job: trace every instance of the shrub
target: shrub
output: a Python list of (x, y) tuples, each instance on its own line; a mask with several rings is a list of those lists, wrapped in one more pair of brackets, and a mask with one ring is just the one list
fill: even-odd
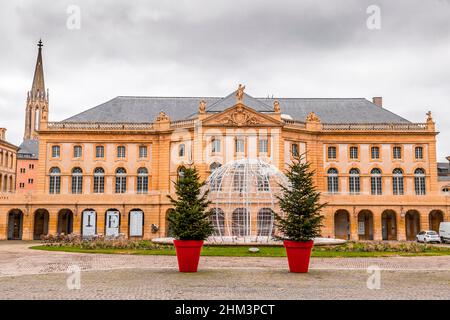
[(122, 234), (117, 237), (105, 237), (102, 235), (96, 235), (91, 238), (83, 238), (78, 234), (71, 234), (67, 235), (63, 234), (58, 234), (54, 235), (47, 235), (42, 237), (43, 244), (50, 246), (56, 246), (75, 247), (85, 249), (133, 249), (150, 250), (172, 248), (172, 246), (155, 244), (147, 240), (134, 240), (126, 239), (124, 235)]

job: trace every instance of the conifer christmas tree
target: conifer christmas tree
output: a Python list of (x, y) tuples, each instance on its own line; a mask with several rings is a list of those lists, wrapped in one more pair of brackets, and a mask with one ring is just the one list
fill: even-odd
[(200, 181), (200, 177), (196, 168), (190, 168), (182, 167), (180, 170), (180, 176), (175, 183), (176, 195), (176, 200), (169, 195), (167, 195), (174, 207), (168, 217), (173, 235), (176, 239), (183, 240), (204, 240), (212, 234), (214, 229), (209, 218), (210, 214), (207, 208), (210, 203), (207, 199), (208, 191), (202, 193), (202, 188), (206, 183)]
[(320, 204), (320, 192), (317, 191), (313, 181), (314, 172), (310, 170), (310, 163), (302, 161), (303, 156), (294, 160), (286, 174), (290, 184), (286, 186), (281, 185), (282, 193), (278, 196), (279, 204), (281, 211), (284, 215), (275, 213), (276, 226), (282, 235), (274, 237), (282, 240), (301, 241), (309, 241), (316, 237), (320, 236), (323, 217), (320, 213), (321, 209), (327, 204)]

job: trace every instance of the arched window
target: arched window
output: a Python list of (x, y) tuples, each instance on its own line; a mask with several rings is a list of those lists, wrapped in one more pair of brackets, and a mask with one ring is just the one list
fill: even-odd
[(243, 165), (238, 165), (236, 168), (236, 169), (233, 176), (233, 191), (238, 192), (244, 192), (245, 184), (244, 180), (245, 178), (245, 169)]
[(213, 172), (217, 169), (221, 167), (222, 166), (221, 164), (217, 162), (213, 162), (210, 166), (210, 171)]
[(423, 169), (419, 168), (415, 170), (414, 175), (415, 191), (416, 195), (425, 195), (426, 193), (426, 189), (425, 172)]
[(403, 195), (404, 193), (404, 185), (403, 170), (399, 168), (397, 168), (393, 170), (393, 179), (392, 177), (393, 185), (393, 194), (396, 195)]
[(142, 194), (144, 194), (148, 193), (148, 170), (145, 168), (139, 168), (137, 174), (138, 174), (137, 179), (137, 193)]
[(360, 173), (358, 169), (354, 168), (352, 168), (349, 173), (349, 190), (351, 194), (359, 194), (360, 192)]
[(257, 175), (257, 188), (259, 192), (266, 192), (270, 191), (269, 176), (270, 175), (264, 174), (259, 174), (261, 175)]
[(382, 193), (382, 177), (381, 170), (377, 168), (375, 168), (371, 170), (371, 194), (374, 195), (381, 195)]
[(180, 179), (184, 177), (184, 168), (185, 170), (184, 166), (180, 166), (177, 170), (177, 178)]
[(105, 172), (103, 168), (96, 168), (94, 171), (94, 193), (104, 193), (104, 188), (105, 176), (104, 178)]
[(127, 179), (126, 170), (123, 168), (118, 168), (116, 171), (116, 175), (115, 180), (116, 178), (115, 189), (115, 193), (126, 193), (126, 189)]
[(338, 170), (334, 168), (330, 168), (327, 173), (328, 173), (327, 179), (328, 185), (328, 192), (334, 194), (339, 192), (339, 191)]
[(83, 182), (82, 169), (77, 167), (72, 170), (72, 194), (81, 194), (82, 192), (82, 186)]
[[(222, 185), (222, 174), (215, 173), (215, 174), (216, 175), (212, 178), (210, 187), (211, 191), (220, 191), (222, 188), (221, 183)], [(210, 167), (211, 174), (214, 174), (214, 172), (222, 165), (219, 163), (215, 162), (211, 164)]]
[(60, 192), (61, 179), (60, 174), (60, 169), (56, 167), (52, 167), (50, 170), (49, 189), (49, 193), (52, 194), (59, 194)]
[(225, 234), (225, 216), (223, 210), (219, 208), (213, 208), (209, 217), (210, 220), (214, 228), (214, 232), (213, 235), (216, 236), (224, 236)]
[(185, 144), (180, 144), (179, 147), (178, 151), (179, 155), (179, 157), (184, 157), (185, 155)]
[(246, 236), (249, 234), (250, 218), (248, 211), (244, 208), (238, 208), (233, 211), (232, 216), (232, 235), (241, 237)]
[(268, 208), (263, 208), (258, 212), (257, 219), (257, 235), (260, 236), (269, 236), (273, 235), (274, 228), (273, 230), (274, 215), (272, 209)]

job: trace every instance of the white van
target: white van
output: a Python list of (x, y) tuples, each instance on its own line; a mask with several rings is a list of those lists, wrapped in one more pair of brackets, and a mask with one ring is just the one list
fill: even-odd
[(450, 242), (450, 222), (441, 222), (439, 228), (439, 234), (442, 243)]

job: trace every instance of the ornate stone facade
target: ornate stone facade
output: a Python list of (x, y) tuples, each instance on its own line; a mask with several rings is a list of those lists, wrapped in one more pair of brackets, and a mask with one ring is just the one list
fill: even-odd
[[(174, 192), (173, 184), (181, 165), (195, 165), (205, 180), (218, 165), (240, 158), (259, 158), (283, 171), (297, 155), (304, 154), (315, 172), (315, 182), (328, 206), (324, 209), (325, 221), (323, 236), (351, 239), (400, 240), (412, 239), (420, 229), (435, 229), (439, 222), (450, 220), (450, 197), (441, 192), (437, 174), (435, 125), (430, 113), (425, 123), (413, 123), (394, 117), (380, 107), (365, 100), (358, 102), (364, 113), (373, 114), (372, 121), (358, 120), (343, 101), (326, 101), (323, 107), (319, 106), (320, 101), (254, 98), (244, 93), (244, 86), (240, 85), (237, 91), (224, 98), (148, 98), (117, 98), (121, 105), (132, 99), (124, 108), (126, 115), (115, 109), (101, 114), (83, 113), (84, 118), (78, 115), (61, 122), (48, 122), (47, 114), (41, 118), (37, 132), (39, 142), (35, 190), (31, 193), (1, 193), (0, 198), (0, 239), (32, 239), (48, 233), (74, 232), (88, 235), (92, 233), (113, 235), (120, 233), (133, 238), (151, 238), (165, 236), (170, 231), (165, 218), (171, 206), (166, 196)], [(129, 120), (133, 114), (132, 107), (140, 103), (145, 104), (146, 115), (136, 115), (136, 120)], [(346, 111), (351, 121), (336, 121)], [(336, 120), (329, 117), (331, 105), (335, 108)], [(118, 223), (111, 229), (111, 218)], [(307, 110), (300, 117), (298, 110)], [(114, 109), (117, 104), (105, 107)], [(112, 113), (116, 118), (108, 118)]]

